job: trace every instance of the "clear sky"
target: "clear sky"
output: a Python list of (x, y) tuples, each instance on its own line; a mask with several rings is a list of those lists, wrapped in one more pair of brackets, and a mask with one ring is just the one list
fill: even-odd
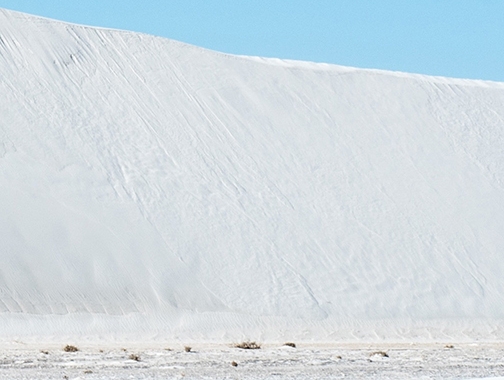
[(145, 0), (141, 1), (123, 0), (0, 0), (0, 7), (76, 23), (145, 32), (228, 53), (317, 61), (357, 67), (374, 68), (456, 77), (504, 81), (504, 0)]

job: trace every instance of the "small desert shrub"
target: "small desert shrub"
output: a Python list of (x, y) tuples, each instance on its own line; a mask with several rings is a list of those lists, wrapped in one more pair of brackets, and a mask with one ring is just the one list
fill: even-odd
[(231, 364), (233, 367), (237, 367), (238, 365), (239, 364), (235, 361), (232, 361)]
[(240, 343), (236, 344), (235, 343), (235, 348), (246, 349), (260, 349), (261, 347), (261, 345), (253, 341), (252, 342), (248, 341)]
[(377, 351), (372, 353), (371, 352), (370, 357), (374, 356), (387, 357), (388, 359), (389, 355), (386, 352), (382, 351)]
[(130, 360), (133, 360), (139, 362), (140, 360), (140, 356), (134, 354), (130, 354), (129, 357)]
[(90, 370), (86, 370), (82, 373), (87, 374), (91, 374), (94, 373)]
[(49, 353), (49, 352), (45, 350), (41, 350), (40, 352), (45, 355), (48, 355)]
[(450, 344), (445, 345), (445, 348), (448, 349), (453, 349), (454, 347), (454, 345)]
[(71, 345), (66, 345), (63, 350), (66, 352), (76, 352), (80, 350), (75, 346)]
[(191, 352), (192, 348), (193, 347), (187, 346), (184, 347), (185, 352)]
[(290, 346), (288, 347), (296, 348), (296, 344), (291, 342), (288, 342), (284, 343), (284, 346)]

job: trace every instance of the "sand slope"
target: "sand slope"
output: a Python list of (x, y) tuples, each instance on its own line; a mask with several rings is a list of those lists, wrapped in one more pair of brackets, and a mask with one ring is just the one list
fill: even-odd
[(427, 340), (445, 334), (493, 339), (504, 316), (504, 233), (504, 84), (440, 78), (300, 62), (231, 56), (148, 35), (77, 26), (0, 9), (0, 317), (3, 321), (2, 336), (44, 334), (134, 334), (149, 336), (184, 334), (200, 339), (259, 334), (280, 338), (293, 333), (304, 339), (324, 339), (340, 328), (351, 338), (416, 336), (416, 325)]

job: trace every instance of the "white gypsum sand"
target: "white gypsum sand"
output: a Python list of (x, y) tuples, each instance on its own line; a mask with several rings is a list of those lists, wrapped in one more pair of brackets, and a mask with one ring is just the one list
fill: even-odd
[(487, 378), (503, 374), (504, 362), (502, 344), (462, 344), (449, 348), (441, 344), (395, 345), (381, 344), (371, 345), (362, 343), (349, 345), (328, 345), (298, 344), (296, 348), (278, 344), (268, 344), (257, 350), (245, 350), (226, 345), (194, 345), (188, 353), (181, 344), (174, 344), (142, 346), (127, 344), (111, 346), (100, 344), (79, 346), (77, 352), (65, 352), (62, 346), (52, 345), (25, 345), (12, 343), (8, 349), (3, 349), (0, 355), (0, 379), (61, 379), (65, 377), (69, 379), (260, 379), (294, 379), (298, 380), (325, 379), (458, 379)]
[(504, 83), (442, 78), (308, 63), (226, 55), (148, 35), (73, 25), (0, 9), (0, 341), (44, 341), (160, 341), (229, 343), (243, 340), (313, 342), (380, 342), (499, 341), (504, 339), (504, 260)]

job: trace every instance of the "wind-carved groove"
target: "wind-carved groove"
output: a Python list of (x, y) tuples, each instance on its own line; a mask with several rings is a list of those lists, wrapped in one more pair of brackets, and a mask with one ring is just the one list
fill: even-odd
[(75, 53), (71, 53), (62, 57), (57, 58), (53, 59), (53, 63), (55, 66), (64, 67), (68, 67), (73, 65), (78, 64), (81, 62), (84, 55), (81, 50), (79, 50)]
[[(7, 44), (3, 36), (1, 34), (0, 36), (0, 49), (3, 50), (7, 50), (8, 48)], [(0, 56), (2, 56), (3, 55), (1, 51), (0, 52)]]

